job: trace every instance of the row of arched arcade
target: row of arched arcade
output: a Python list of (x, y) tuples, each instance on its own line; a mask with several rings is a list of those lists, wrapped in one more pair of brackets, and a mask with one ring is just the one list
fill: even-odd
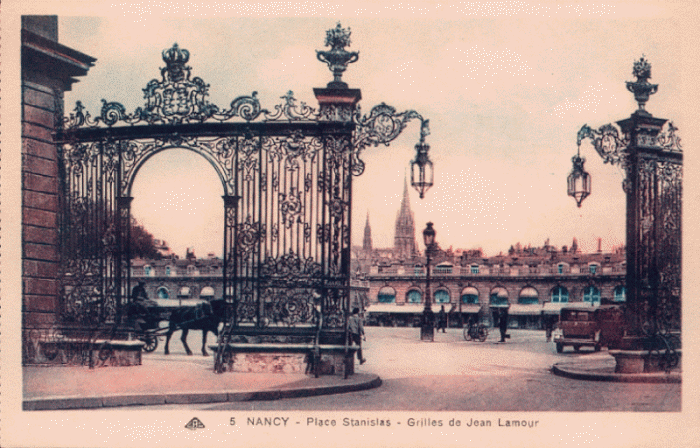
[[(499, 308), (509, 307), (509, 325), (514, 328), (543, 328), (545, 315), (557, 315), (562, 306), (570, 304), (597, 306), (603, 302), (620, 303), (625, 302), (625, 287), (621, 280), (617, 283), (580, 284), (568, 285), (563, 284), (547, 285), (517, 285), (513, 284), (499, 285), (470, 285), (454, 288), (441, 283), (431, 290), (431, 302), (433, 311), (437, 312), (442, 308), (447, 312), (450, 326), (463, 326), (468, 319), (478, 319), (492, 325), (497, 325)], [(425, 286), (414, 283), (410, 285), (401, 284), (377, 286), (370, 289), (370, 305), (365, 312), (368, 325), (407, 326), (418, 325), (424, 305)]]
[[(553, 303), (567, 303), (571, 301), (580, 301), (594, 303), (601, 303), (601, 288), (594, 285), (589, 285), (583, 288), (579, 297), (574, 297), (565, 286), (557, 285), (546, 293), (543, 300)], [(473, 286), (468, 286), (462, 289), (458, 297), (453, 298), (451, 291), (443, 286), (433, 291), (432, 302), (438, 304), (460, 303), (465, 304), (481, 304), (479, 291)], [(515, 303), (528, 305), (541, 303), (540, 298), (540, 292), (532, 286), (526, 286), (519, 292)], [(488, 303), (492, 306), (504, 306), (510, 303), (508, 290), (503, 287), (495, 287), (488, 294)], [(377, 303), (397, 303), (397, 290), (391, 286), (383, 286), (377, 294)], [(407, 291), (403, 302), (412, 304), (423, 303), (424, 291), (416, 286)], [(614, 287), (612, 296), (613, 302), (625, 302), (625, 286), (620, 284)]]

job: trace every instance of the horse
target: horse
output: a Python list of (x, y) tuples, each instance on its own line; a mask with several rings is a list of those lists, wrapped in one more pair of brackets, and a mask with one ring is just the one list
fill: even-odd
[(182, 330), (181, 340), (188, 356), (193, 354), (187, 344), (186, 339), (190, 329), (202, 331), (202, 354), (207, 357), (206, 342), (208, 332), (212, 332), (217, 337), (219, 323), (223, 321), (225, 317), (225, 308), (226, 304), (224, 299), (217, 299), (209, 302), (205, 302), (194, 307), (190, 306), (184, 306), (176, 308), (170, 315), (164, 351), (165, 356), (169, 354), (169, 342), (173, 333), (178, 330)]

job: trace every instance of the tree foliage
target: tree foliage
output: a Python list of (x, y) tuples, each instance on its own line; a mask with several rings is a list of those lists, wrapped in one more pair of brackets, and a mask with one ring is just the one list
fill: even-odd
[[(68, 258), (77, 259), (86, 259), (103, 258), (113, 251), (118, 250), (117, 243), (118, 216), (115, 212), (101, 202), (82, 198), (78, 198), (70, 203), (68, 212), (64, 216), (63, 224), (61, 228), (64, 255)], [(129, 250), (131, 258), (139, 258), (161, 259), (162, 255), (159, 251), (153, 235), (139, 223), (135, 219), (131, 219), (129, 233)]]
[(140, 224), (137, 221), (133, 220), (131, 225), (130, 234), (130, 250), (131, 258), (161, 259), (162, 255), (159, 251), (155, 243), (155, 239), (151, 233), (149, 232)]

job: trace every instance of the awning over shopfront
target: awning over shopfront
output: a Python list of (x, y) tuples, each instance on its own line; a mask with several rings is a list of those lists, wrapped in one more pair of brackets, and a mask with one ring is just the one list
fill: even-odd
[(540, 315), (542, 311), (542, 307), (538, 304), (511, 304), (508, 313), (510, 315)]
[[(365, 309), (365, 313), (391, 313), (414, 314), (421, 314), (424, 310), (424, 305), (418, 304), (396, 305), (398, 304), (372, 304)], [(430, 307), (434, 313), (438, 313), (441, 308), (440, 304), (436, 305), (434, 304)], [(451, 308), (451, 304), (445, 304), (445, 312), (449, 312)], [(464, 310), (465, 306), (463, 306), (463, 312), (468, 312)], [(475, 306), (477, 311), (473, 312), (477, 312), (479, 307)]]
[(594, 306), (587, 302), (570, 302), (556, 303), (548, 302), (543, 305), (542, 310), (546, 315), (559, 315), (562, 308), (581, 308), (585, 309), (594, 310), (598, 308), (598, 303)]
[[(364, 311), (367, 313), (405, 313), (403, 314), (413, 313), (417, 314), (422, 313), (424, 308), (423, 305), (407, 305), (385, 304), (372, 304)], [(433, 307), (435, 312), (439, 311), (439, 305), (436, 310), (434, 306)]]
[[(464, 313), (479, 313), (481, 306), (476, 304), (472, 304), (466, 305), (468, 304), (464, 304), (461, 306), (461, 312)], [(456, 308), (455, 312), (459, 312), (460, 310), (459, 308)]]

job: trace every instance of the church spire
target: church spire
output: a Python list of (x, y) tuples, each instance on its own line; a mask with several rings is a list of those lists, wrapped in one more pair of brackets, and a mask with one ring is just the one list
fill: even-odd
[(369, 212), (367, 212), (366, 224), (365, 225), (363, 243), (363, 250), (366, 251), (372, 251), (372, 244), (371, 229), (369, 221)]
[(407, 182), (406, 177), (404, 179), (404, 192), (400, 210), (396, 219), (395, 232), (395, 252), (397, 256), (405, 258), (412, 257), (416, 252), (415, 230), (414, 215), (410, 207)]

